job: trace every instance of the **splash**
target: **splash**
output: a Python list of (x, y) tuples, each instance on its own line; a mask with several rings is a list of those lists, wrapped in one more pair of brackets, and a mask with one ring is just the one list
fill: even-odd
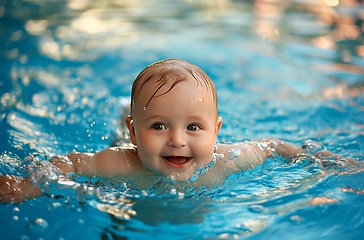
[(211, 167), (215, 165), (217, 161), (222, 161), (220, 160), (224, 159), (224, 155), (222, 154), (213, 153), (213, 156), (211, 162), (205, 166), (201, 165), (199, 166), (198, 167), (196, 163), (194, 166), (196, 169), (196, 170), (187, 181), (188, 182), (194, 182), (198, 179), (199, 175), (202, 175), (207, 174), (207, 173)]

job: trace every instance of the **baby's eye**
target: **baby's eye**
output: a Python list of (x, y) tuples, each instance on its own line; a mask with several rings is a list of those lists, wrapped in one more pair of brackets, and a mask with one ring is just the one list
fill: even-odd
[(188, 126), (187, 129), (187, 130), (192, 131), (196, 131), (200, 129), (200, 127), (199, 126), (195, 124), (192, 124)]
[(151, 127), (155, 130), (165, 130), (166, 129), (165, 125), (164, 125), (161, 123), (157, 123), (155, 124)]

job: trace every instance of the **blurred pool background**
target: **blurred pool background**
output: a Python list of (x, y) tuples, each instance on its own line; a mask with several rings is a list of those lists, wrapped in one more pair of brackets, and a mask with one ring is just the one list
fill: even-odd
[[(218, 90), (220, 108), (219, 113), (225, 121), (219, 138), (219, 142), (233, 142), (271, 137), (283, 139), (300, 145), (309, 139), (322, 143), (326, 148), (341, 155), (363, 161), (364, 143), (364, 22), (364, 7), (362, 1), (348, 0), (273, 0), (243, 1), (221, 0), (181, 1), (154, 0), (150, 1), (36, 0), (1, 0), (0, 5), (0, 148), (1, 173), (15, 173), (23, 158), (31, 153), (47, 157), (72, 151), (98, 151), (110, 146), (120, 132), (119, 125), (123, 102), (128, 102), (132, 81), (143, 68), (155, 61), (167, 58), (181, 58), (194, 63), (206, 71), (214, 81)], [(364, 215), (363, 204), (364, 176), (361, 170), (334, 171), (321, 169), (316, 166), (290, 165), (281, 160), (270, 159), (264, 166), (231, 178), (221, 187), (193, 197), (179, 199), (160, 196), (128, 193), (121, 196), (127, 200), (101, 207), (95, 207), (92, 200), (85, 205), (71, 200), (53, 200), (45, 197), (17, 205), (0, 205), (4, 223), (0, 228), (5, 239), (72, 239), (79, 237), (86, 239), (131, 238), (186, 239), (249, 238), (290, 239), (360, 239), (364, 232)]]

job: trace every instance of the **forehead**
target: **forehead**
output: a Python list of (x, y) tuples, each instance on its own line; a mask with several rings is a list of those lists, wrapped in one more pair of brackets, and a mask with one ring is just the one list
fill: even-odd
[(181, 100), (187, 100), (193, 98), (204, 98), (205, 101), (210, 100), (213, 102), (212, 91), (204, 85), (196, 81), (192, 76), (184, 74), (175, 73), (168, 75), (164, 76), (163, 79), (157, 79), (150, 81), (143, 86), (140, 90), (139, 96), (135, 99), (138, 103), (142, 104), (147, 107), (151, 103), (157, 99), (163, 98), (164, 99), (172, 98), (177, 94)]
[[(158, 93), (152, 98), (155, 90), (148, 91), (152, 89), (147, 86), (143, 89), (142, 94), (138, 97), (134, 106), (134, 116), (138, 118), (147, 119), (151, 118), (151, 116), (157, 116), (165, 118), (173, 119), (176, 121), (192, 117), (200, 119), (211, 118), (217, 114), (217, 112), (211, 92), (206, 88), (197, 86), (196, 82), (192, 78), (188, 78), (185, 80), (180, 82), (171, 89), (172, 82), (168, 82), (160, 88)], [(153, 86), (153, 83), (149, 84)]]
[(190, 71), (179, 66), (171, 65), (166, 66), (162, 66), (154, 68), (153, 71), (148, 72), (141, 76), (139, 81), (135, 84), (134, 95), (134, 99), (135, 103), (140, 102), (140, 100), (147, 98), (148, 100), (147, 105), (153, 99), (164, 95), (168, 93), (174, 89), (178, 86), (179, 91), (188, 91), (188, 88), (192, 88), (200, 90), (200, 95), (208, 96), (212, 96), (212, 99), (215, 99), (215, 90), (213, 84), (206, 74), (206, 77), (201, 74), (197, 72)]

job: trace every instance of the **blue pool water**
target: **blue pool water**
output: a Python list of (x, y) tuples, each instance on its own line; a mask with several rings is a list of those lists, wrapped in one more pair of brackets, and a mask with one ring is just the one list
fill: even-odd
[[(0, 2), (0, 173), (22, 174), (20, 167), (24, 158), (30, 154), (46, 159), (58, 154), (65, 154), (73, 150), (89, 152), (99, 151), (109, 146), (120, 136), (119, 119), (123, 109), (121, 103), (128, 99), (132, 82), (139, 71), (154, 61), (166, 58), (181, 58), (196, 64), (206, 71), (214, 81), (218, 90), (220, 115), (225, 121), (218, 140), (225, 143), (274, 137), (301, 145), (307, 140), (319, 142), (329, 150), (362, 162), (364, 150), (364, 42), (362, 12), (364, 8), (359, 1), (299, 1), (165, 1), (161, 0), (147, 1), (46, 1), (20, 0)], [(56, 199), (43, 197), (17, 205), (0, 205), (2, 223), (0, 227), (1, 239), (271, 239), (362, 239), (364, 232), (364, 173), (361, 168), (326, 169), (315, 163), (288, 164), (284, 159), (268, 159), (266, 163), (252, 170), (231, 176), (224, 184), (214, 187), (178, 191), (168, 182), (144, 191), (129, 188), (122, 180), (79, 179), (94, 188), (61, 189), (65, 197)]]

